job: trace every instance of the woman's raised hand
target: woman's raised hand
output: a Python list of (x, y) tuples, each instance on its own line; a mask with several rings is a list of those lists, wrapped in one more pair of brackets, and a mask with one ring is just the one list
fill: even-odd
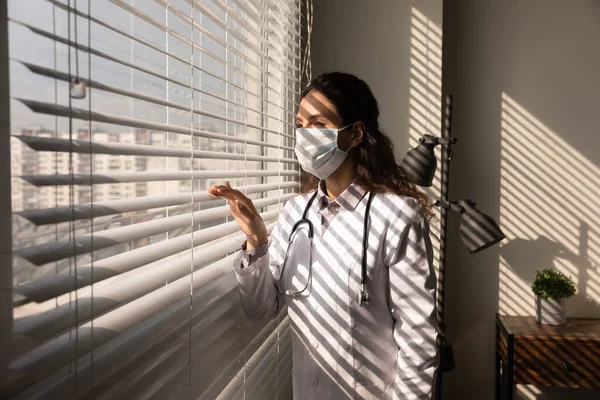
[(266, 227), (262, 218), (257, 211), (251, 200), (238, 190), (232, 188), (228, 181), (223, 185), (213, 185), (207, 190), (209, 194), (228, 200), (232, 214), (242, 230), (247, 235), (247, 249), (250, 250), (262, 246), (268, 242), (268, 235)]

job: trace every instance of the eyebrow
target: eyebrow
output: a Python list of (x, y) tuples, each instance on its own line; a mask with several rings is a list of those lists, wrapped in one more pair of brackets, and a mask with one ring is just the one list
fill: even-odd
[[(315, 114), (310, 116), (309, 116), (308, 120), (310, 121), (315, 119), (318, 118), (327, 118), (324, 115), (320, 114)], [(302, 119), (298, 116), (296, 116), (296, 122), (300, 121)]]

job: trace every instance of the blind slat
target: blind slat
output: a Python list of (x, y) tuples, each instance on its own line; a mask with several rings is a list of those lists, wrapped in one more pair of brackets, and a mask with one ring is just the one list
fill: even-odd
[[(39, 113), (89, 121), (100, 122), (137, 128), (141, 128), (156, 131), (160, 131), (191, 135), (198, 137), (217, 139), (238, 143), (242, 143), (252, 145), (264, 145), (265, 142), (248, 139), (247, 141), (242, 137), (238, 137), (215, 133), (193, 128), (180, 126), (164, 123), (149, 121), (131, 117), (122, 116), (101, 112), (96, 112), (74, 107), (71, 108), (69, 114), (69, 107), (65, 106), (26, 99), (16, 99), (34, 111)], [(296, 138), (292, 135), (278, 134), (283, 137)]]
[[(166, 360), (149, 371), (117, 396), (119, 398), (153, 398), (164, 400), (172, 393), (173, 388), (169, 386), (173, 379), (179, 381), (178, 372), (182, 370), (188, 371), (191, 365), (195, 367), (204, 367), (211, 372), (219, 369), (220, 365), (230, 358), (236, 359), (243, 350), (243, 340), (246, 333), (241, 328), (243, 321), (242, 315), (237, 311), (237, 319), (232, 320), (231, 316), (236, 316), (232, 313), (224, 315), (221, 321), (218, 321), (211, 326), (202, 322), (193, 328), (191, 335), (184, 335), (184, 338), (202, 338), (202, 340), (183, 341), (180, 345), (178, 350), (172, 353)], [(204, 377), (193, 385), (194, 390), (201, 382), (211, 378), (208, 373), (197, 375)], [(189, 397), (190, 388), (188, 384), (187, 393)], [(199, 353), (201, 357), (196, 357)]]
[[(227, 61), (200, 46), (196, 43), (183, 36), (156, 20), (139, 11), (139, 10), (121, 0), (108, 0), (112, 3), (120, 7), (126, 11), (136, 16), (175, 38), (201, 52), (208, 55), (216, 61), (225, 66), (227, 65)], [(235, 66), (231, 66), (235, 71), (242, 74), (262, 86), (264, 83), (259, 79), (255, 77), (243, 70)]]
[[(197, 368), (199, 369), (192, 368), (192, 373), (197, 374), (201, 376), (206, 372), (204, 371), (210, 370), (210, 377), (205, 384), (202, 391), (203, 392), (210, 387), (209, 383), (219, 377), (219, 374), (223, 368), (220, 368), (216, 371), (211, 370), (210, 365), (204, 368)], [(276, 340), (272, 342), (270, 337), (266, 341), (270, 351), (269, 350), (264, 357), (270, 358), (268, 353), (271, 353), (278, 348), (278, 345), (285, 346), (285, 340), (281, 340), (279, 344)], [(287, 325), (273, 330), (277, 333), (284, 334), (290, 329), (289, 325), (285, 324)], [(248, 367), (245, 368), (246, 375), (250, 368), (250, 362), (244, 363), (244, 359), (238, 359), (239, 364), (244, 364)], [(200, 393), (193, 393), (193, 398), (197, 398)], [(263, 343), (256, 352), (259, 352), (264, 345)], [(253, 399), (256, 397), (246, 397), (249, 399)], [(281, 350), (283, 351), (286, 349), (282, 348)], [(245, 357), (247, 361), (249, 357)], [(236, 377), (232, 378), (235, 379)]]
[[(290, 27), (298, 25), (300, 22), (299, 20), (295, 21), (290, 20), (287, 16), (283, 16), (288, 20), (289, 23), (285, 24), (281, 21), (281, 17), (279, 16), (273, 15), (269, 8), (265, 8), (261, 3), (251, 0), (248, 1), (260, 12), (260, 15), (270, 18), (271, 21), (279, 25), (279, 27), (283, 28), (282, 31), (287, 33), (290, 36), (298, 40), (302, 40), (300, 36), (294, 29), (289, 29)], [(281, 35), (275, 30), (271, 29), (269, 32), (279, 37), (277, 38), (283, 39)], [(222, 0), (216, 0), (221, 3), (222, 3)], [(300, 49), (299, 44), (296, 48)], [(275, 6), (278, 6), (274, 3), (271, 3)]]
[[(285, 330), (285, 326), (275, 324), (272, 321), (261, 329), (256, 328), (256, 323), (244, 327), (250, 334), (237, 338), (241, 346), (237, 349), (233, 349), (221, 341), (222, 346), (215, 349), (211, 348), (205, 353), (194, 350), (190, 363), (189, 355), (185, 354), (178, 361), (164, 367), (168, 369), (172, 368), (183, 369), (186, 375), (201, 376), (203, 379), (187, 389), (188, 396), (191, 388), (191, 398), (205, 398), (207, 392), (216, 391), (211, 400), (219, 393), (218, 387), (224, 387), (222, 381), (224, 373), (231, 378), (239, 368), (239, 364), (244, 364), (246, 360), (254, 354), (273, 330)], [(161, 400), (168, 398), (180, 399), (172, 396), (177, 393), (182, 382), (177, 377), (173, 377), (166, 385), (151, 398)], [(245, 346), (241, 345), (245, 342), (249, 344)], [(144, 382), (139, 383), (142, 387)], [(135, 394), (135, 389), (131, 392)]]
[[(74, 8), (55, 0), (46, 0), (57, 7), (68, 12), (74, 13), (83, 18), (88, 19), (92, 22), (130, 39), (145, 45), (154, 50), (168, 55), (177, 59), (185, 64), (189, 64), (189, 61), (170, 53), (165, 52), (165, 51), (149, 42), (144, 40), (138, 36), (132, 35), (110, 24)], [(204, 15), (209, 17), (216, 23), (226, 29), (230, 29), (230, 33), (234, 37), (245, 45), (252, 49), (257, 55), (264, 54), (266, 53), (251, 43), (248, 43), (242, 35), (236, 32), (231, 30), (231, 27), (226, 24), (216, 16), (207, 8), (202, 5), (202, 11)], [(216, 75), (215, 75), (210, 72), (197, 67), (197, 69), (210, 74), (219, 79), (223, 79)], [(288, 55), (294, 60), (299, 60), (299, 57), (293, 53)], [(145, 16), (144, 20), (147, 21), (149, 19), (153, 20), (150, 16), (144, 14)], [(270, 42), (265, 43), (270, 47), (276, 48)], [(211, 38), (215, 35), (210, 32), (206, 32)], [(161, 25), (159, 21), (154, 20), (157, 25)]]
[(170, 157), (243, 161), (276, 162), (298, 163), (297, 159), (279, 157), (212, 151), (190, 149), (188, 148), (162, 147), (147, 145), (119, 143), (100, 142), (96, 142), (89, 140), (65, 139), (30, 136), (14, 135), (17, 138), (25, 143), (34, 150), (41, 151), (81, 153), (82, 154), (102, 154), (136, 156)]
[[(300, 51), (301, 49), (300, 43), (302, 39), (300, 34), (297, 33), (298, 26), (303, 24), (298, 20), (291, 24), (285, 25), (281, 23), (281, 18), (275, 16), (271, 13), (265, 11), (261, 4), (254, 1), (250, 0), (249, 4), (256, 8), (257, 12), (253, 12), (255, 20), (263, 15), (270, 17), (270, 21), (280, 28), (284, 29), (275, 29), (271, 26), (268, 27), (267, 32), (276, 36), (282, 41), (286, 41), (292, 43), (292, 46), (287, 45), (293, 48), (293, 51)], [(241, 0), (232, 0), (239, 5)]]
[[(158, 366), (146, 376), (143, 376), (139, 382), (120, 395), (126, 398), (139, 397), (150, 400), (161, 400), (177, 398), (195, 398), (189, 394), (205, 380), (210, 379), (210, 373), (216, 369), (223, 363), (237, 358), (243, 348), (241, 344), (244, 335), (239, 326), (233, 326), (218, 337), (212, 332), (207, 335), (210, 345), (206, 346), (202, 343), (198, 343), (190, 349), (190, 345), (184, 346), (171, 357), (168, 364)], [(211, 368), (198, 375), (203, 377), (192, 384), (188, 384), (190, 375), (190, 355), (196, 351), (201, 352), (203, 357), (194, 364), (210, 365)], [(183, 381), (187, 391), (181, 388)]]
[[(53, 276), (44, 277), (15, 287), (15, 292), (21, 294), (31, 301), (40, 303), (58, 296), (131, 270), (181, 252), (188, 250), (191, 245), (195, 247), (224, 236), (239, 231), (239, 226), (235, 221), (204, 229), (180, 236), (148, 245), (77, 267), (77, 280), (68, 271), (60, 272)], [(31, 303), (23, 307), (15, 309), (15, 317), (31, 314), (33, 312), (42, 312), (49, 308), (54, 308), (57, 304), (48, 304), (46, 308), (42, 308), (43, 304), (37, 305), (31, 310)], [(265, 221), (277, 217), (279, 211), (275, 210), (260, 214)], [(272, 224), (266, 226), (271, 230)], [(56, 300), (65, 301), (60, 298)]]
[[(119, 0), (109, 0), (120, 7), (135, 15), (159, 29), (200, 51), (208, 55), (225, 66), (232, 68), (237, 72), (252, 80), (264, 88), (269, 87), (266, 83), (254, 77), (246, 71), (239, 68), (237, 66), (228, 64), (227, 60), (213, 53), (182, 36), (176, 32), (133, 7)], [(222, 80), (223, 78), (194, 65), (194, 68), (210, 74)], [(140, 38), (135, 38), (136, 41), (152, 46), (146, 42), (139, 39)], [(272, 103), (267, 98), (262, 100), (279, 107), (276, 103)], [(262, 67), (260, 71), (265, 71)], [(297, 104), (291, 101), (292, 104)]]
[(140, 322), (181, 299), (189, 298), (190, 289), (195, 291), (209, 283), (231, 272), (231, 265), (238, 253), (235, 253), (201, 269), (188, 276), (179, 279), (145, 296), (94, 319), (93, 323), (89, 322), (73, 329), (73, 331), (77, 330), (77, 342), (73, 341), (71, 332), (64, 334), (36, 348), (15, 360), (9, 365), (9, 369), (38, 376), (47, 375), (74, 360), (76, 354), (81, 356), (90, 352), (92, 348), (100, 346)]
[[(240, 120), (205, 111), (198, 108), (190, 108), (189, 104), (185, 105), (155, 97), (146, 95), (145, 94), (90, 80), (80, 77), (80, 80), (89, 87), (125, 96), (129, 98), (133, 98), (172, 108), (224, 121), (270, 133), (279, 134), (278, 131)], [(34, 73), (67, 82), (71, 81), (69, 74), (59, 71), (20, 61), (19, 62)], [(249, 140), (245, 143), (250, 144), (283, 149), (288, 150), (293, 150), (293, 147), (281, 146), (279, 144)]]
[(167, 261), (163, 264), (150, 265), (140, 268), (137, 275), (126, 277), (116, 277), (106, 281), (103, 285), (94, 289), (93, 294), (90, 290), (76, 293), (77, 305), (73, 306), (70, 302), (65, 302), (46, 312), (33, 316), (15, 320), (13, 326), (16, 333), (23, 334), (37, 341), (41, 341), (69, 328), (76, 319), (79, 324), (86, 322), (91, 318), (98, 316), (115, 307), (119, 307), (153, 291), (170, 282), (189, 274), (191, 264), (196, 269), (217, 261), (227, 255), (239, 250), (243, 235), (228, 239), (219, 239), (202, 248), (202, 257), (192, 257), (187, 255)]
[[(216, 35), (205, 28), (199, 22), (188, 17), (187, 14), (175, 6), (171, 3), (164, 0), (153, 0), (157, 3), (176, 15), (182, 20), (191, 25), (197, 30), (219, 44), (224, 48), (234, 54), (240, 57), (246, 58), (243, 52), (228, 44)], [(277, 61), (268, 54), (269, 53), (256, 48), (253, 44), (249, 44), (242, 35), (236, 34), (236, 30), (232, 30), (232, 35), (241, 42), (256, 53), (259, 56), (263, 56), (275, 62)], [(244, 21), (231, 14), (228, 14), (249, 32), (254, 33), (256, 38), (264, 42), (263, 44), (276, 50), (279, 50), (267, 41), (261, 38), (260, 32), (254, 29)], [(190, 4), (191, 0), (185, 0)], [(265, 72), (270, 73), (266, 70), (262, 69)]]
[[(55, 132), (33, 128), (12, 135), (23, 166), (11, 174), (24, 193), (17, 200), (18, 229), (13, 246), (15, 277), (13, 311), (14, 354), (0, 395), (18, 399), (79, 398), (109, 399), (123, 397), (155, 399), (218, 396), (246, 364), (249, 379), (235, 391), (270, 398), (291, 384), (291, 329), (285, 308), (280, 315), (285, 321), (260, 324), (247, 322), (239, 303), (237, 284), (231, 265), (244, 237), (228, 206), (197, 186), (224, 179), (255, 178), (246, 183), (263, 182), (236, 189), (261, 196), (253, 201), (271, 233), (283, 203), (294, 196), (300, 187), (298, 161), (293, 157), (294, 143), (290, 120), (298, 106), (302, 44), (300, 5), (272, 0), (212, 0), (212, 5), (196, 0), (174, 3), (158, 0), (143, 6), (122, 0), (110, 0), (116, 7), (95, 10), (60, 0), (47, 0), (53, 25), (44, 24), (19, 8), (9, 16), (9, 28), (30, 38), (46, 56), (38, 65), (11, 58), (25, 67), (16, 71), (41, 83), (41, 96), (17, 90), (14, 99), (25, 106), (32, 122), (55, 121)], [(172, 135), (184, 135), (190, 148), (166, 146), (154, 139)], [(131, 110), (116, 108), (116, 115), (106, 112), (93, 93), (119, 104), (127, 101)], [(67, 102), (75, 77), (84, 84), (84, 101)], [(108, 141), (106, 136), (125, 126), (128, 143)], [(208, 122), (226, 127), (223, 134), (195, 128)], [(93, 128), (95, 123), (114, 125), (105, 133)], [(36, 101), (48, 98), (53, 84), (55, 94), (53, 102)], [(146, 132), (130, 140), (135, 128)], [(66, 121), (70, 130), (59, 134)], [(195, 138), (221, 140), (216, 144)], [(176, 117), (192, 118), (187, 124)], [(97, 32), (107, 33), (107, 43)], [(69, 73), (60, 70), (68, 63)], [(137, 81), (143, 76), (143, 90)], [(68, 19), (68, 35), (63, 22)], [(225, 151), (215, 151), (221, 143)]]
[(288, 399), (292, 398), (293, 394), (292, 385), (292, 366), (291, 360), (286, 362), (286, 364), (281, 370), (280, 375), (286, 379), (282, 379), (282, 382), (278, 384), (277, 389), (275, 396), (279, 399)]
[[(195, 224), (212, 221), (231, 216), (229, 205), (210, 209), (198, 211), (188, 214), (166, 217), (158, 219), (81, 235), (71, 238), (60, 239), (55, 241), (15, 250), (16, 255), (36, 265), (42, 265), (70, 257), (87, 253), (120, 244), (181, 228), (189, 227), (192, 220)], [(288, 194), (260, 199), (252, 200), (257, 208), (269, 206), (293, 198), (297, 194)]]
[[(232, 26), (228, 24), (216, 15), (206, 6), (197, 0), (193, 0), (193, 7), (201, 10), (203, 14), (208, 17), (214, 22), (222, 28), (229, 31), (238, 40), (246, 45), (251, 45), (242, 34), (236, 33)], [(239, 18), (235, 21), (242, 26), (247, 32), (251, 32), (264, 46), (278, 50), (279, 54), (284, 55), (281, 49), (276, 48), (273, 43), (263, 39), (263, 35), (256, 36), (257, 31), (248, 29), (248, 24), (242, 19)], [(253, 11), (245, 5), (241, 4), (237, 1), (233, 1), (247, 14), (251, 14), (252, 19), (264, 29), (269, 32), (277, 33), (272, 28), (267, 25), (263, 24), (259, 17)], [(300, 49), (299, 45), (292, 41), (290, 41), (287, 45), (292, 48)], [(300, 61), (300, 57), (295, 54), (293, 54), (293, 49), (291, 55), (292, 59)], [(230, 7), (227, 7), (224, 11), (229, 15), (235, 16), (235, 14), (229, 14)], [(222, 9), (223, 9), (222, 5), (216, 4)], [(185, 0), (190, 4), (191, 0)]]
[[(194, 327), (209, 313), (216, 302), (233, 301), (227, 294), (237, 290), (237, 282), (234, 274), (231, 272), (211, 282), (195, 292), (192, 298), (192, 315), (190, 315), (190, 299), (182, 299), (170, 306), (164, 308), (150, 318), (108, 341), (96, 349), (93, 363), (94, 373), (101, 378), (120, 371), (127, 366), (127, 361), (148, 351), (159, 359), (160, 355), (151, 351), (156, 346), (162, 344), (175, 346), (183, 334), (190, 332), (190, 321)], [(14, 400), (33, 399), (61, 398), (73, 383), (67, 367), (49, 376), (39, 376), (36, 383)], [(90, 358), (81, 357), (78, 364), (77, 377), (81, 379), (89, 375), (92, 364)]]
[[(217, 199), (205, 191), (168, 195), (147, 196), (105, 201), (100, 201), (92, 203), (80, 203), (73, 206), (64, 206), (42, 209), (29, 209), (15, 213), (36, 225), (45, 225), (118, 214), (188, 204), (192, 202), (197, 203)], [(299, 181), (286, 181), (276, 183), (245, 186), (236, 187), (243, 193), (250, 194), (282, 189), (299, 189)]]
[[(279, 332), (276, 328), (272, 332), (259, 348), (239, 371), (236, 376), (219, 395), (215, 400), (228, 400), (232, 398), (240, 387), (243, 385), (245, 380), (249, 377), (257, 370), (257, 366), (261, 360), (263, 360), (270, 350), (272, 345), (277, 342)], [(282, 320), (281, 324), (284, 329), (289, 329), (289, 316)]]
[(242, 399), (273, 399), (277, 384), (278, 379), (280, 379), (279, 375), (283, 376), (281, 369), (283, 363), (292, 356), (291, 336), (287, 334), (289, 330), (279, 331), (278, 341), (271, 350), (277, 351), (277, 357), (264, 357), (256, 368), (257, 370), (255, 374), (251, 375), (244, 385), (243, 390), (239, 391)]
[[(163, 80), (211, 97), (222, 101), (228, 104), (236, 106), (268, 117), (268, 114), (258, 110), (253, 109), (244, 104), (238, 103), (216, 94), (207, 91), (195, 86), (191, 85), (187, 82), (176, 79), (164, 74), (156, 72), (150, 69), (134, 63), (117, 58), (106, 53), (93, 48), (88, 47), (80, 43), (76, 46), (72, 41), (17, 20), (10, 20), (27, 28), (38, 35), (68, 46), (94, 55), (147, 74)], [(286, 114), (292, 115), (294, 114), (286, 110)], [(246, 59), (249, 63), (254, 64), (250, 60)]]
[(152, 171), (144, 172), (104, 173), (100, 173), (92, 175), (85, 173), (46, 175), (41, 175), (21, 176), (21, 178), (31, 184), (38, 186), (77, 185), (105, 184), (118, 183), (160, 181), (214, 179), (252, 177), (295, 176), (299, 175), (297, 171), (267, 171), (261, 170), (239, 171), (209, 171), (204, 170), (192, 172), (179, 171), (173, 172)]
[[(121, 0), (108, 0), (113, 3), (142, 19), (147, 22), (189, 45), (201, 52), (208, 55), (215, 60), (227, 66), (227, 60), (200, 46), (174, 31), (168, 27), (163, 25), (158, 21), (149, 16)], [(278, 78), (254, 61), (248, 59), (248, 57), (244, 56), (244, 60), (258, 70), (266, 73), (276, 79)], [(247, 74), (245, 71), (235, 66), (230, 66), (242, 74)], [(168, 3), (168, 9), (172, 9), (174, 8), (173, 4)], [(255, 37), (260, 41), (265, 41), (259, 37)], [(191, 23), (191, 19), (185, 17), (189, 20), (185, 22)], [(158, 3), (161, 4), (161, 1), (154, 0)], [(264, 42), (265, 47), (269, 45)]]
[[(197, 400), (215, 400), (217, 397), (232, 381), (237, 380), (240, 375), (240, 362), (234, 362), (229, 364), (229, 366), (221, 372), (221, 374), (212, 381), (210, 386), (199, 396)], [(281, 324), (275, 319), (268, 322), (258, 334), (248, 342), (245, 348), (250, 356), (245, 357), (245, 363), (249, 363), (251, 358), (260, 348), (263, 344), (276, 329), (281, 329), (286, 325), (290, 325), (287, 319), (283, 318)]]
[[(147, 372), (157, 368), (165, 369), (171, 367), (172, 359), (181, 357), (181, 355), (173, 354), (181, 351), (183, 346), (189, 347), (189, 329), (190, 321), (180, 318), (175, 327), (173, 323), (169, 324), (170, 329), (169, 333), (162, 333), (158, 340), (154, 340), (151, 348), (134, 349), (130, 357), (119, 364), (123, 372), (119, 373), (112, 373), (103, 380), (102, 386), (95, 388), (91, 394), (97, 400), (110, 400), (121, 397), (120, 395), (133, 387), (145, 384)], [(235, 298), (239, 296), (234, 276), (230, 275), (225, 275), (229, 286), (221, 288), (221, 292), (213, 291), (212, 297), (204, 296), (205, 305), (201, 305), (202, 311), (195, 311), (191, 322), (192, 326), (196, 326), (200, 320), (206, 331), (222, 329), (219, 324), (221, 317), (236, 310), (238, 302)], [(196, 329), (196, 334), (202, 337), (205, 332)]]
[[(189, 292), (184, 289), (189, 287), (192, 281), (194, 293), (212, 282), (229, 274), (233, 275), (230, 265), (235, 254), (229, 257), (195, 272), (191, 278), (187, 276), (144, 297), (115, 310), (96, 319), (93, 325), (87, 324), (79, 328), (77, 333), (78, 343), (68, 339), (71, 336), (67, 333), (39, 347), (16, 360), (8, 367), (21, 372), (26, 372), (38, 377), (47, 377), (58, 368), (69, 363), (77, 354), (82, 357), (91, 350), (92, 342), (97, 346), (102, 346), (114, 339), (120, 342), (131, 339), (127, 330), (139, 323), (143, 322), (145, 326), (131, 334), (146, 336), (153, 332), (148, 332), (147, 325), (155, 321), (157, 316), (165, 317), (160, 311), (176, 303), (188, 310), (188, 317), (183, 320), (189, 322)], [(103, 356), (116, 356), (115, 352), (121, 350), (126, 354), (131, 350), (125, 351), (116, 344), (107, 350), (104, 346), (98, 350), (99, 358)], [(112, 366), (103, 364), (98, 360), (94, 360), (95, 368), (103, 368), (100, 372)], [(195, 351), (194, 358), (202, 355)], [(145, 320), (153, 316), (150, 321)], [(74, 351), (77, 345), (78, 352)]]
[[(291, 55), (292, 60), (300, 61), (300, 57), (294, 54), (294, 49), (291, 53), (284, 51), (290, 48), (300, 48), (292, 41), (287, 41), (287, 46), (280, 48), (270, 41), (265, 39), (264, 35), (239, 16), (234, 13), (230, 13), (231, 8), (219, 2), (215, 2), (228, 16), (250, 33), (266, 47), (275, 50), (279, 56), (286, 58)], [(203, 10), (203, 12), (208, 11), (206, 15), (223, 28), (229, 31), (232, 31), (232, 35), (242, 43), (253, 48), (253, 45), (248, 42), (244, 36), (240, 34), (236, 34), (236, 31), (231, 29), (232, 27), (216, 16), (197, 0), (186, 0), (189, 4), (193, 4), (195, 8)], [(266, 24), (248, 7), (241, 7), (246, 13), (251, 15), (252, 19), (265, 31), (278, 35), (278, 33)], [(255, 52), (258, 56), (263, 55), (273, 62), (278, 62), (267, 52)], [(168, 3), (164, 0), (158, 0), (163, 6), (170, 4), (169, 8), (173, 8), (172, 4)], [(300, 70), (291, 65), (291, 68), (300, 73)]]
[[(262, 29), (266, 31), (268, 34), (272, 34), (283, 40), (284, 37), (280, 35), (278, 31), (271, 26), (263, 22), (263, 18), (272, 23), (277, 25), (282, 26), (280, 19), (265, 11), (264, 9), (258, 11), (259, 5), (252, 1), (248, 3), (256, 8), (258, 12), (255, 12), (239, 0), (232, 0), (243, 10), (250, 11), (251, 16), (253, 21), (260, 25)], [(221, 0), (214, 0), (215, 5), (216, 5), (227, 13), (231, 8)], [(295, 31), (284, 29), (285, 34), (300, 41), (300, 36)], [(295, 50), (300, 50), (300, 47), (294, 40), (288, 41)], [(235, 16), (234, 14), (230, 14), (234, 19), (236, 18), (240, 20), (239, 16)], [(185, 0), (189, 2), (191, 0)]]

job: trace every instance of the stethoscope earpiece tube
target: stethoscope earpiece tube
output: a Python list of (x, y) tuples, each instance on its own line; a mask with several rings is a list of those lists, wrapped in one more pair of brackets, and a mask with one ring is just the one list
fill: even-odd
[[(367, 264), (368, 246), (368, 237), (370, 225), (370, 220), (369, 216), (371, 204), (376, 193), (370, 192), (365, 210), (363, 233), (363, 247), (361, 267), (361, 285), (358, 297), (358, 303), (361, 307), (365, 304), (369, 304), (369, 294), (366, 289)], [(308, 225), (308, 234), (311, 245), (314, 233), (313, 225), (308, 218), (308, 213), (318, 193), (318, 189), (310, 199), (306, 206), (301, 219), (294, 224), (292, 229), (288, 238), (288, 246), (282, 266), (280, 279), (283, 283), (286, 266), (294, 236), (299, 226), (304, 223)], [(301, 294), (307, 289), (312, 277), (312, 252), (309, 248), (309, 275), (306, 286), (300, 291), (288, 290), (284, 290), (285, 295), (294, 296)]]
[(361, 267), (361, 287), (358, 302), (361, 307), (365, 304), (369, 304), (369, 295), (366, 289), (367, 264), (368, 246), (368, 236), (370, 225), (370, 221), (369, 216), (371, 204), (373, 200), (375, 193), (371, 192), (368, 199), (365, 211), (364, 223), (363, 232), (363, 249)]
[(309, 262), (308, 266), (309, 270), (309, 275), (305, 286), (301, 291), (286, 290), (282, 292), (279, 286), (279, 292), (289, 296), (294, 296), (302, 294), (307, 289), (311, 282), (312, 276), (312, 243), (314, 232), (313, 226), (310, 220), (307, 218), (308, 212), (318, 193), (318, 191), (316, 191), (309, 201), (301, 219), (295, 223), (288, 238), (288, 245), (282, 265), (280, 276), (280, 286), (284, 281), (284, 276), (294, 236), (299, 226), (304, 223), (308, 225), (309, 233), (308, 237), (309, 239), (310, 247), (308, 252), (309, 256)]

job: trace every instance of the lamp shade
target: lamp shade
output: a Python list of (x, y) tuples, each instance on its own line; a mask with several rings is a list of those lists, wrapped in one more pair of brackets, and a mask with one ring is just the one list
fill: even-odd
[(461, 209), (462, 219), (460, 229), (461, 238), (464, 244), (467, 248), (470, 254), (476, 253), (489, 247), (499, 242), (506, 237), (494, 219), (476, 209), (475, 204), (472, 200), (468, 199), (458, 203)]
[(425, 135), (418, 146), (408, 151), (400, 165), (405, 172), (410, 181), (420, 186), (429, 187), (432, 185), (433, 180), (437, 166), (437, 161), (434, 153), (434, 149), (437, 143), (426, 140), (429, 135)]

